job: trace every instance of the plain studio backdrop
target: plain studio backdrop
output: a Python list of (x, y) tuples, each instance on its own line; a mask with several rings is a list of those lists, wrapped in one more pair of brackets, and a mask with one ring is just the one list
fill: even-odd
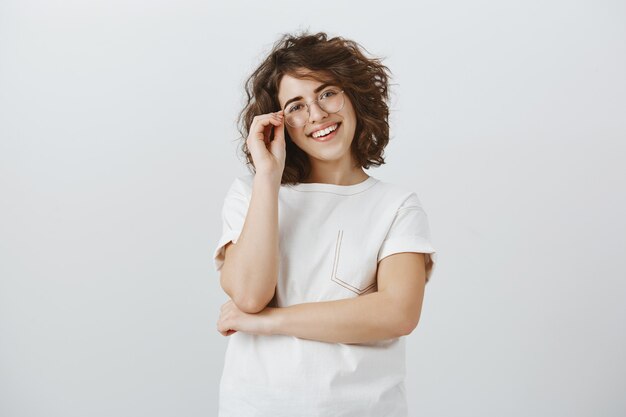
[(235, 119), (244, 102), (243, 82), (281, 34), (307, 29), (356, 40), (392, 70), (391, 140), (385, 154), (387, 165), (366, 171), (377, 178), (406, 186), (417, 192), (428, 213), (439, 264), (426, 292), (420, 324), (407, 339), (407, 390), (411, 417), (490, 416), (626, 416), (626, 195), (626, 6), (620, 1), (571, 1), (267, 2), (216, 4), (205, 1), (63, 1), (1, 0), (0, 11), (0, 414), (4, 417), (215, 416), (219, 385), (227, 339), (216, 331), (219, 308), (227, 300), (210, 257), (221, 231), (221, 206), (228, 186), (236, 176), (248, 173), (241, 157)]

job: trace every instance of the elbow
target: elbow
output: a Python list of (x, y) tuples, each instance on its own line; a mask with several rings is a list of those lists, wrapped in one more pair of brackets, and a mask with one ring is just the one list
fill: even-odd
[(418, 324), (420, 320), (421, 315), (422, 307), (421, 303), (407, 302), (409, 303), (399, 303), (399, 308), (395, 311), (398, 325), (400, 332), (402, 336), (406, 336), (410, 334), (414, 331)]
[(419, 322), (419, 314), (416, 318), (414, 315), (409, 317), (405, 316), (404, 316), (399, 325), (400, 331), (401, 336), (407, 336), (413, 332), (417, 326)]
[(224, 291), (235, 304), (240, 311), (251, 314), (255, 314), (261, 312), (270, 302), (274, 296), (275, 290), (275, 286), (270, 295), (269, 293), (261, 296), (257, 294), (252, 294), (244, 288), (234, 288), (234, 289), (227, 285), (221, 285)]
[(232, 300), (242, 312), (250, 314), (255, 314), (260, 312), (265, 309), (271, 299), (267, 300), (268, 301), (256, 299), (249, 297), (241, 297)]
[(232, 291), (223, 286), (223, 291), (227, 294), (237, 307), (240, 311), (251, 314), (255, 314), (263, 310), (267, 305), (269, 301), (264, 302), (257, 298), (252, 297), (242, 291)]
[(253, 314), (260, 312), (267, 306), (274, 296), (275, 292), (275, 285), (269, 292), (269, 288), (262, 290), (260, 287), (257, 291), (252, 291), (249, 285), (240, 282), (236, 282), (231, 279), (233, 275), (222, 272), (220, 279), (221, 286), (224, 291), (241, 311), (246, 313)]

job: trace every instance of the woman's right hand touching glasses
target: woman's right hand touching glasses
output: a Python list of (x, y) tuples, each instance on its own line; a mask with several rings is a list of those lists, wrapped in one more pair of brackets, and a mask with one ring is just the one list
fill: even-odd
[[(246, 143), (254, 164), (255, 170), (257, 174), (267, 174), (280, 180), (282, 176), (285, 164), (286, 154), (286, 147), (284, 133), (284, 124), (283, 110), (275, 113), (271, 113), (254, 116)], [(270, 140), (272, 129), (274, 130), (273, 140)]]

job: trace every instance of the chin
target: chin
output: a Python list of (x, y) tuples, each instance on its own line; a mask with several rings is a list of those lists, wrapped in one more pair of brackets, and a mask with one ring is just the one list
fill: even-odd
[(313, 147), (308, 147), (305, 151), (308, 155), (317, 159), (327, 161), (340, 160), (346, 157), (349, 157), (350, 151), (350, 144), (348, 143), (347, 145), (343, 145), (327, 149), (320, 149), (319, 147), (311, 146)]

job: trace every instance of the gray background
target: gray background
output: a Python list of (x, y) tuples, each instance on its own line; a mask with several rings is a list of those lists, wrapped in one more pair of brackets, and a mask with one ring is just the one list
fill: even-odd
[(0, 416), (215, 416), (218, 388), (227, 340), (215, 330), (220, 305), (226, 301), (210, 257), (221, 231), (220, 206), (233, 177), (247, 173), (237, 150), (236, 115), (243, 102), (243, 82), (281, 33), (307, 28), (358, 40), (370, 54), (382, 57), (393, 72), (391, 134), (385, 166), (367, 172), (380, 179), (405, 185), (417, 192), (428, 213), (440, 263), (426, 292), (421, 323), (407, 339), (407, 386), (411, 416), (622, 416), (626, 414), (625, 200), (626, 112), (626, 5), (617, 1), (493, 1), (347, 2), (252, 2), (215, 6), (206, 1), (0, 1)]

